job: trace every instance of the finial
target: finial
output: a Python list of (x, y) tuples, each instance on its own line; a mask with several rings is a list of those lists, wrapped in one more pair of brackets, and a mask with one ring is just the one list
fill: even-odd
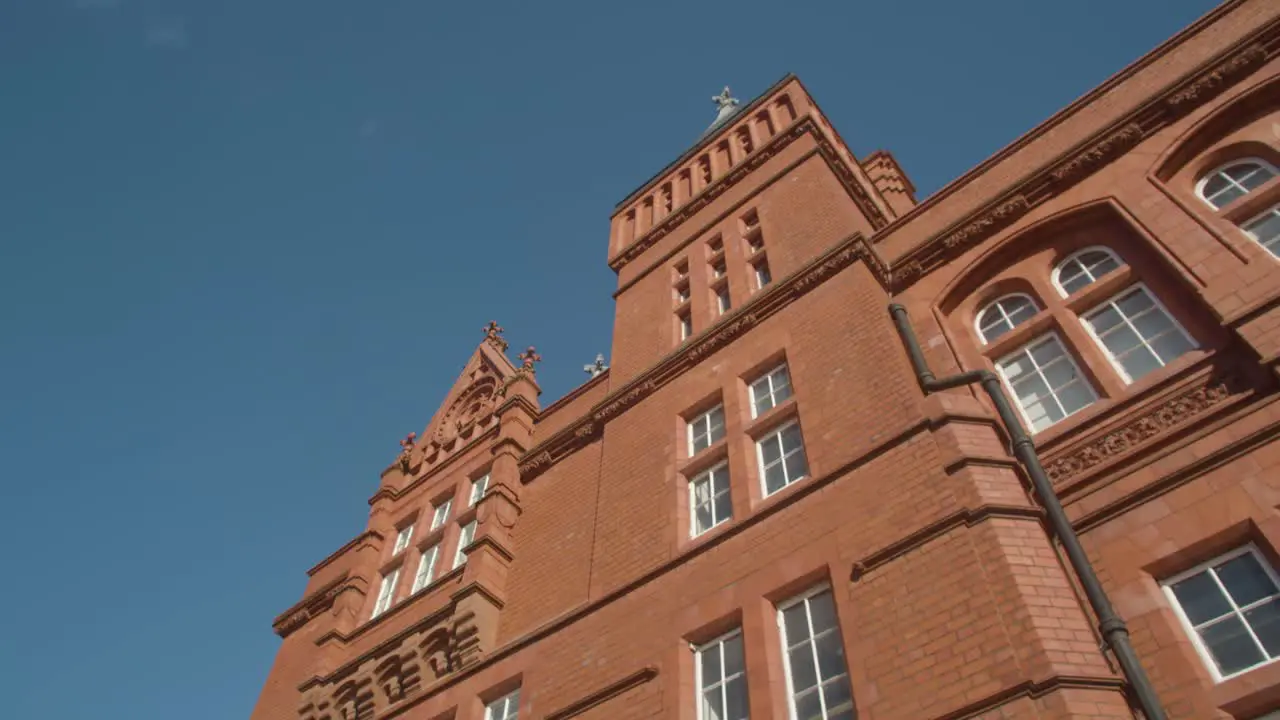
[(584, 365), (583, 370), (593, 378), (597, 377), (610, 368), (605, 362), (604, 354), (598, 354), (593, 364)]
[(537, 353), (534, 346), (529, 346), (524, 352), (517, 356), (517, 359), (521, 361), (521, 370), (532, 374), (534, 371), (534, 363), (542, 361), (541, 356)]
[(401, 455), (399, 457), (399, 465), (403, 471), (408, 472), (410, 468), (410, 457), (416, 438), (416, 432), (410, 432), (405, 438), (400, 441), (400, 445), (402, 449)]
[(732, 107), (739, 104), (739, 100), (732, 97), (729, 86), (725, 86), (720, 94), (712, 97), (712, 101), (717, 105), (717, 109), (722, 111), (727, 107)]
[(733, 97), (729, 87), (725, 86), (721, 93), (711, 98), (716, 105), (718, 110), (717, 116), (709, 128), (704, 132), (704, 136), (719, 126), (735, 114), (738, 110), (739, 100)]
[(501, 352), (505, 352), (508, 346), (508, 344), (502, 336), (503, 328), (494, 321), (490, 320), (484, 329), (486, 341)]

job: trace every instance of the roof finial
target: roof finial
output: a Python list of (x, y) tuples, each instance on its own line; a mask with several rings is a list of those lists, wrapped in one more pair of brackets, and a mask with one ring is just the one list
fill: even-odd
[(717, 117), (706, 132), (709, 132), (723, 123), (738, 111), (739, 100), (733, 97), (729, 87), (726, 85), (720, 94), (712, 97), (712, 101), (717, 105), (718, 111)]
[(598, 354), (593, 364), (584, 365), (583, 370), (593, 378), (597, 377), (610, 368), (605, 362), (603, 354)]
[(490, 321), (484, 328), (485, 336), (486, 341), (500, 352), (505, 352), (508, 346), (506, 341), (502, 336), (503, 328), (494, 321)]

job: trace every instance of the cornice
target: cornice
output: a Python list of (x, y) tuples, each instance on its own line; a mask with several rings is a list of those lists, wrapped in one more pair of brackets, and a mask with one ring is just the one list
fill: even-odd
[[(892, 261), (894, 271), (885, 279), (894, 293), (900, 292), (922, 277), (978, 242), (1008, 226), (1022, 216), (1100, 170), (1155, 133), (1209, 101), (1256, 70), (1280, 51), (1280, 20), (1272, 22), (1153, 95), (1151, 99), (1080, 142), (1071, 149), (1004, 190), (993, 201), (957, 221)], [(1066, 115), (1059, 114), (927, 200), (872, 238), (876, 245), (968, 181), (1060, 122)], [(1142, 65), (1143, 60), (1110, 80), (1107, 88), (1136, 72)], [(1096, 97), (1097, 90), (1085, 98)], [(1079, 108), (1079, 101), (1069, 108)]]
[(610, 371), (607, 367), (603, 372), (574, 388), (541, 411), (537, 417), (540, 422), (565, 406), (597, 385), (607, 380)]
[(283, 639), (302, 627), (313, 618), (318, 616), (331, 607), (339, 594), (349, 588), (356, 588), (348, 572), (344, 573), (297, 603), (279, 615), (272, 623), (273, 630)]
[(622, 387), (608, 395), (577, 420), (529, 450), (521, 459), (520, 472), (522, 481), (528, 483), (547, 468), (595, 439), (606, 423), (635, 405), (689, 368), (697, 364), (777, 312), (870, 252), (863, 235), (856, 233), (841, 241), (821, 256), (775, 284), (685, 343), (681, 348), (667, 356)]
[(371, 538), (379, 540), (384, 539), (380, 532), (372, 530), (367, 530), (357, 536), (332, 553), (307, 571), (307, 576), (313, 576), (323, 568), (345, 553), (366, 540)]
[(848, 165), (836, 149), (832, 138), (824, 132), (812, 114), (805, 114), (749, 155), (727, 173), (708, 186), (675, 211), (658, 222), (609, 261), (609, 266), (616, 271), (637, 259), (676, 228), (691, 218), (718, 197), (746, 178), (770, 159), (797, 140), (811, 134), (823, 158), (835, 172), (837, 178), (858, 207), (876, 229), (888, 226), (888, 220), (857, 177), (856, 171)]

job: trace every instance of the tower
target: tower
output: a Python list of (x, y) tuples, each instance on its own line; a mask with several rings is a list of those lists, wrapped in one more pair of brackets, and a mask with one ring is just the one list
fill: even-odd
[(1280, 7), (1258, 0), (1230, 1), (925, 201), (889, 152), (855, 156), (797, 78), (789, 75), (747, 103), (720, 92), (712, 122), (684, 153), (623, 199), (611, 213), (607, 261), (618, 277), (612, 352), (567, 396), (540, 405), (533, 347), (511, 359), (500, 328), (491, 322), (437, 413), (385, 471), (370, 502), (369, 529), (311, 569), (304, 597), (274, 622), (284, 641), (254, 714), (255, 720), (671, 718), (1136, 718), (1259, 718), (1280, 708), (1280, 654), (1269, 613), (1280, 604), (1276, 394), (1280, 317), (1280, 155), (1272, 127), (1280, 116)]

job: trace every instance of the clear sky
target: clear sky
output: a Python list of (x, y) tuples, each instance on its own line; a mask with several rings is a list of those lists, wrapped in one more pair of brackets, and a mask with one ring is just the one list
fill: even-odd
[(406, 432), (423, 429), (492, 318), (506, 327), (513, 351), (536, 344), (545, 405), (587, 378), (581, 367), (610, 346), (614, 276), (605, 264), (609, 214), (615, 203), (690, 145), (715, 116), (710, 98), (727, 83), (744, 103), (789, 71), (797, 73), (858, 155), (889, 148), (925, 197), (1209, 10), (1209, 0), (902, 2), (436, 2), (392, 0), (0, 0), (0, 536), (7, 566), (0, 601), (0, 716), (43, 719), (220, 720), (248, 717), (279, 645), (270, 620), (301, 597), (306, 569), (364, 529), (368, 499)]

